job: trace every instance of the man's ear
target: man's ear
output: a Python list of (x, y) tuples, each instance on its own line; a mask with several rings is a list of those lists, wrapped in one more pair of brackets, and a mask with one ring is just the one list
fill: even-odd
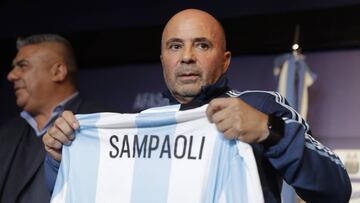
[(51, 68), (51, 73), (52, 81), (57, 82), (61, 82), (65, 80), (67, 76), (68, 72), (67, 66), (65, 64), (61, 63), (55, 63)]
[(231, 53), (230, 51), (226, 51), (224, 54), (224, 59), (223, 74), (227, 71), (227, 70), (229, 66), (231, 59)]

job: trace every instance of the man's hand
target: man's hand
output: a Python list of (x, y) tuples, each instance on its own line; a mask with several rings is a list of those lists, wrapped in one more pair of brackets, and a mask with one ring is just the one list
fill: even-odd
[(55, 121), (53, 126), (48, 129), (46, 133), (43, 137), (43, 142), (45, 146), (45, 149), (55, 160), (60, 161), (61, 159), (61, 150), (63, 145), (69, 145), (74, 138), (75, 138), (74, 134), (74, 130), (78, 129), (79, 125), (74, 115), (71, 111), (64, 111)]
[(230, 139), (237, 139), (247, 143), (256, 143), (260, 142), (264, 140), (269, 136), (269, 132), (267, 124), (269, 116), (255, 109), (238, 98), (218, 98), (212, 100), (209, 104), (207, 111), (207, 115), (210, 122), (215, 123), (218, 130), (224, 134), (225, 138)]

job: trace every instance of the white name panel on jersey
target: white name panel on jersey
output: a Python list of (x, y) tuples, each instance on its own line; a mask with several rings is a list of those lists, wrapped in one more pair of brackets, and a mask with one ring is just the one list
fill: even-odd
[(178, 111), (179, 105), (162, 107), (150, 109), (137, 114), (102, 113), (82, 115), (76, 115), (81, 127), (76, 133), (76, 138), (70, 146), (64, 146), (62, 153), (62, 160), (51, 202), (56, 203), (65, 202), (69, 203), (114, 202), (131, 202), (135, 203), (152, 202), (156, 203), (169, 202), (200, 202), (259, 203), (264, 202), (255, 159), (250, 145), (237, 141), (224, 139), (223, 135), (217, 131), (215, 125), (208, 122), (205, 111), (207, 106), (185, 111)]

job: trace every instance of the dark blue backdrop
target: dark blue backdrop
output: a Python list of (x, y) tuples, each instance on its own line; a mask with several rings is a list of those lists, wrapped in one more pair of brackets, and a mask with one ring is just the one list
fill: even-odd
[[(305, 54), (307, 63), (318, 76), (314, 84), (309, 90), (309, 106), (308, 121), (316, 138), (325, 144), (333, 148), (343, 148), (360, 147), (360, 110), (359, 106), (360, 102), (360, 79), (360, 50), (348, 50), (346, 51), (318, 52)], [(79, 81), (80, 92), (84, 95), (107, 105), (112, 106), (123, 112), (134, 112), (146, 107), (156, 105), (161, 105), (160, 93), (165, 89), (160, 62), (151, 64), (133, 65), (126, 65), (114, 67), (102, 67), (81, 70)], [(275, 90), (276, 84), (272, 75), (274, 58), (278, 55), (261, 55), (255, 56), (233, 57), (228, 74), (231, 86), (239, 90)], [(16, 107), (14, 95), (11, 86), (5, 79), (3, 74), (2, 79), (3, 90), (1, 92), (1, 113), (0, 122), (4, 122), (19, 111)]]

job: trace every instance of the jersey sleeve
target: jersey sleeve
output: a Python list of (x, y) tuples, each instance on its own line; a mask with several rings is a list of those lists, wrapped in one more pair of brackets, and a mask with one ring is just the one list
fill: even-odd
[(340, 159), (328, 148), (323, 145), (312, 137), (309, 126), (306, 122), (293, 108), (289, 106), (284, 97), (275, 92), (269, 92), (262, 107), (262, 112), (282, 118), (284, 122), (284, 133), (280, 141), (276, 144), (264, 150), (264, 155), (279, 174), (289, 185), (293, 186), (299, 196), (307, 202), (348, 202), (351, 194), (351, 185), (349, 177)]

